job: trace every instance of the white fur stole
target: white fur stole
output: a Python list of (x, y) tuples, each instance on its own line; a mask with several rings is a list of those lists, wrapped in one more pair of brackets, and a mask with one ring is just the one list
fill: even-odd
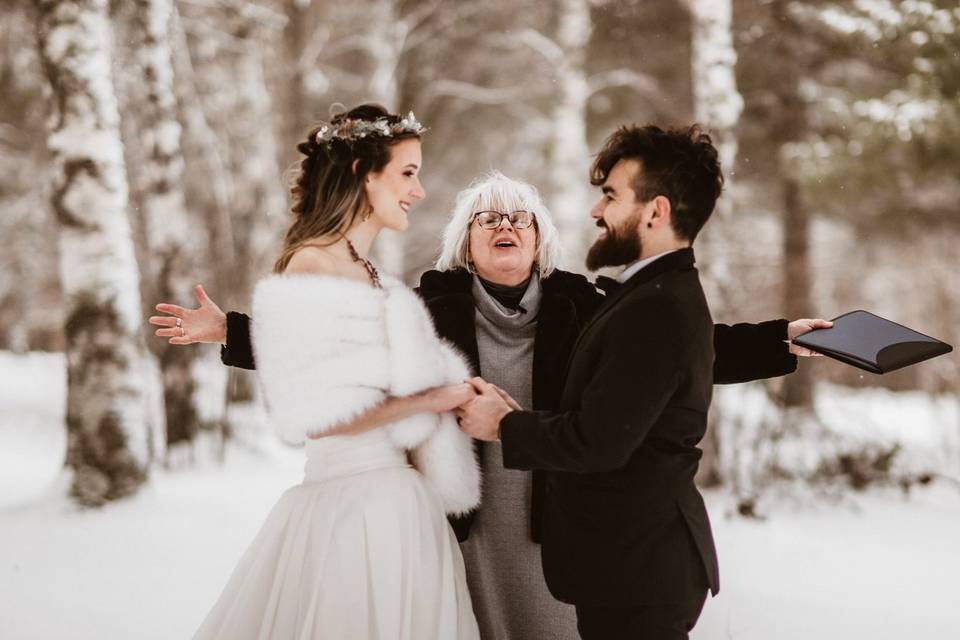
[[(412, 291), (391, 278), (383, 278), (385, 289), (376, 289), (364, 283), (343, 278), (297, 274), (270, 276), (257, 284), (253, 302), (253, 343), (258, 370), (271, 419), (281, 436), (287, 441), (300, 442), (310, 433), (321, 433), (358, 416), (392, 396), (408, 396), (441, 385), (463, 382), (470, 370), (455, 349), (438, 339), (426, 308)], [(398, 447), (410, 450), (413, 463), (440, 496), (448, 513), (464, 513), (479, 503), (480, 476), (470, 439), (460, 431), (452, 414), (423, 413), (384, 427)]]

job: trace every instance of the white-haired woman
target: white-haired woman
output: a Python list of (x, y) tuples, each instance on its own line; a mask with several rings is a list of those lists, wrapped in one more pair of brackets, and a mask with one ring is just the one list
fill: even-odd
[[(427, 306), (439, 334), (456, 345), (467, 356), (473, 372), (506, 391), (524, 407), (547, 411), (558, 407), (565, 365), (581, 327), (603, 300), (603, 295), (582, 275), (557, 269), (561, 243), (547, 208), (534, 187), (493, 171), (460, 193), (444, 235), (437, 269), (423, 273), (418, 291)], [(545, 487), (541, 473), (504, 469), (499, 443), (476, 443), (484, 475), (481, 507), (466, 516), (450, 519), (461, 545), (474, 609), (484, 640), (560, 640), (577, 638), (575, 608), (551, 598), (543, 577), (539, 552), (540, 518)], [(794, 371), (797, 362), (785, 344), (787, 320), (776, 320), (756, 325), (716, 326), (716, 382), (737, 382), (781, 375)], [(225, 314), (199, 290), (201, 307), (195, 311), (159, 304), (158, 309), (180, 316), (187, 337), (177, 342), (226, 342), (221, 354), (225, 364), (254, 369), (247, 316), (233, 312)]]

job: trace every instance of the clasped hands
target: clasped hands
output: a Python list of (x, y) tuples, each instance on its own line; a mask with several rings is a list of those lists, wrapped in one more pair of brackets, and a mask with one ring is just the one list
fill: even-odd
[(499, 428), (501, 419), (510, 412), (523, 409), (507, 392), (479, 377), (475, 377), (465, 381), (463, 387), (465, 401), (452, 409), (457, 417), (457, 422), (464, 433), (476, 439), (486, 441), (495, 441), (499, 439)]

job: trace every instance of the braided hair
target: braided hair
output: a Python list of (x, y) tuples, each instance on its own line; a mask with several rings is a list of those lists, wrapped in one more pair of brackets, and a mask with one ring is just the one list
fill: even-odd
[[(324, 125), (318, 125), (310, 130), (305, 140), (297, 144), (297, 150), (304, 156), (291, 186), (293, 222), (286, 234), (281, 254), (274, 267), (276, 273), (283, 272), (295, 252), (304, 246), (322, 238), (331, 245), (372, 210), (365, 187), (365, 179), (368, 174), (380, 172), (392, 158), (390, 148), (402, 140), (420, 137), (415, 133), (400, 133), (388, 137), (372, 135), (350, 140), (335, 137), (324, 143), (319, 136)], [(327, 126), (334, 126), (346, 120), (364, 120), (372, 122), (384, 118), (389, 125), (400, 121), (401, 117), (376, 104), (363, 104), (334, 117)]]

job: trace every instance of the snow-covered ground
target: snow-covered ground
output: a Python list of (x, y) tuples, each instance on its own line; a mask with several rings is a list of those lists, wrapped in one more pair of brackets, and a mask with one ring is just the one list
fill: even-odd
[[(237, 559), (282, 491), (300, 480), (302, 453), (265, 441), (261, 449), (229, 448), (223, 465), (202, 454), (195, 467), (154, 471), (149, 486), (133, 498), (97, 511), (78, 511), (67, 502), (60, 475), (64, 445), (62, 422), (65, 383), (62, 357), (38, 354), (23, 357), (0, 353), (0, 636), (3, 640), (52, 639), (187, 639), (215, 600)], [(721, 559), (722, 593), (708, 602), (692, 638), (744, 640), (958, 638), (954, 617), (960, 600), (953, 584), (960, 573), (960, 489), (937, 483), (908, 496), (887, 489), (849, 496), (838, 502), (791, 500), (773, 506), (765, 522), (725, 517), (734, 502), (723, 491), (707, 495)], [(883, 436), (884, 442), (901, 441), (914, 460), (933, 454), (930, 465), (948, 473), (957, 460), (949, 450), (957, 438), (956, 399), (931, 399), (921, 395), (831, 390), (820, 409), (827, 415), (846, 419)]]

